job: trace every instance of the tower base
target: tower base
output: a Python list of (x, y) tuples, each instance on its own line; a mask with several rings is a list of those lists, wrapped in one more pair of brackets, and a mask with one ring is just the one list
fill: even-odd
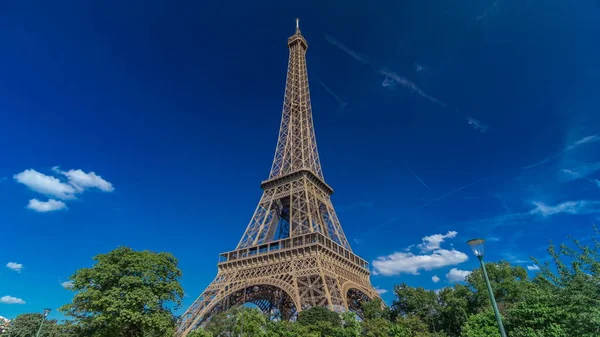
[(380, 297), (369, 282), (368, 264), (356, 255), (319, 233), (312, 233), (301, 236), (285, 239), (221, 254), (217, 276), (201, 295), (181, 318), (176, 337), (183, 337), (198, 326), (204, 325), (215, 315), (236, 306), (246, 303), (253, 303), (265, 313), (277, 318), (288, 320), (294, 317), (301, 311), (314, 306), (323, 306), (335, 311), (351, 310), (362, 316), (359, 303)]

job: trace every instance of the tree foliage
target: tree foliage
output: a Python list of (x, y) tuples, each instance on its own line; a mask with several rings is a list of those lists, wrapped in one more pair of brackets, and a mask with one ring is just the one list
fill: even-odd
[(175, 319), (167, 305), (180, 306), (183, 292), (178, 280), (181, 275), (176, 258), (167, 253), (156, 253), (148, 251), (135, 251), (126, 247), (120, 247), (110, 252), (93, 257), (96, 263), (93, 267), (78, 270), (70, 279), (73, 283), (71, 289), (76, 292), (72, 302), (59, 309), (72, 318), (84, 335), (92, 337), (138, 337), (169, 336), (174, 332)]
[[(213, 316), (204, 328), (197, 328), (188, 337), (469, 337), (489, 337), (500, 336), (482, 272), (478, 267), (467, 277), (464, 283), (434, 291), (402, 284), (394, 288), (395, 299), (389, 308), (379, 300), (363, 303), (359, 311), (360, 319), (352, 312), (337, 313), (323, 307), (314, 307), (300, 312), (295, 321), (272, 320), (258, 309), (241, 306)], [(72, 302), (60, 309), (74, 319), (60, 324), (53, 320), (46, 320), (41, 333), (44, 337), (173, 337), (175, 318), (170, 310), (170, 303), (179, 306), (183, 292), (178, 282), (181, 273), (173, 256), (165, 253), (137, 252), (121, 246), (110, 253), (96, 256), (94, 267), (78, 270), (71, 278), (75, 295)], [(525, 269), (507, 262), (485, 263), (508, 337), (600, 337), (600, 243), (597, 230), (589, 240), (592, 244), (573, 239), (569, 244), (549, 245), (549, 262), (544, 264), (534, 261), (541, 269), (535, 278), (530, 279)], [(42, 318), (40, 314), (22, 314), (12, 321), (10, 328), (2, 337), (30, 337), (34, 335)]]
[(42, 327), (40, 331), (40, 337), (75, 337), (73, 327), (70, 322), (59, 323), (55, 320), (45, 319), (42, 325), (43, 316), (39, 313), (26, 313), (18, 316), (13, 320), (11, 321), (9, 326), (5, 333), (0, 334), (3, 337), (30, 337), (35, 336), (41, 324)]

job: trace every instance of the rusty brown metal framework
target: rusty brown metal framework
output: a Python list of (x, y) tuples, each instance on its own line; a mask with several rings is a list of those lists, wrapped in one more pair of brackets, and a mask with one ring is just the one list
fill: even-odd
[(379, 296), (370, 283), (368, 263), (353, 253), (340, 224), (330, 198), (334, 190), (325, 183), (318, 154), (313, 123), (306, 62), (307, 43), (300, 31), (297, 18), (295, 34), (288, 38), (289, 59), (281, 125), (275, 156), (268, 180), (262, 182), (263, 195), (245, 232), (235, 250), (221, 254), (218, 264), (218, 275), (180, 319), (176, 336), (184, 337), (191, 331), (209, 321), (211, 317), (232, 307), (246, 303), (253, 303), (265, 313), (280, 319), (292, 319), (298, 312), (314, 306), (326, 306), (335, 311), (354, 310), (360, 315), (360, 303)]

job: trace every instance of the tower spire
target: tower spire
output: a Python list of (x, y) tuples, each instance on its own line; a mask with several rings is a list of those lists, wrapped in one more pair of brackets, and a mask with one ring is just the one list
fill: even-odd
[(301, 19), (297, 18), (296, 19), (296, 33), (300, 33), (299, 24), (299, 20)]

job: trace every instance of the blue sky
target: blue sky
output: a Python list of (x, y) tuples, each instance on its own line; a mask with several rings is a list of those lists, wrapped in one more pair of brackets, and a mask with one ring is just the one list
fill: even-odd
[[(355, 252), (373, 264), (372, 284), (384, 291), (383, 298), (391, 301), (393, 285), (402, 282), (435, 290), (452, 284), (478, 265), (464, 241), (478, 235), (489, 239), (486, 258), (530, 266), (529, 256), (544, 258), (548, 240), (565, 241), (568, 234), (585, 239), (600, 214), (600, 49), (596, 41), (600, 33), (600, 4), (596, 1), (489, 0), (455, 3), (437, 0), (366, 3), (307, 1), (284, 6), (279, 2), (217, 4), (213, 2), (175, 1), (0, 1), (0, 65), (0, 140), (1, 148), (0, 183), (0, 315), (11, 318), (21, 313), (60, 307), (73, 295), (61, 286), (76, 269), (91, 266), (93, 256), (121, 245), (172, 253), (179, 258), (188, 307), (215, 275), (218, 254), (235, 248), (261, 195), (259, 182), (267, 178), (277, 140), (287, 63), (286, 39), (294, 32), (294, 17), (301, 17), (301, 28), (309, 44), (308, 63), (315, 126), (325, 179), (336, 190), (332, 200)], [(50, 317), (62, 318), (55, 310)]]

